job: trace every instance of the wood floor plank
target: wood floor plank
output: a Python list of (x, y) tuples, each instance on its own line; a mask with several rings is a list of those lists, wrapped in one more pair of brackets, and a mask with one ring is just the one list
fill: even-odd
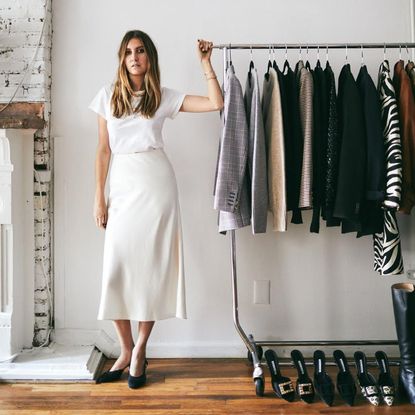
[[(126, 414), (149, 415), (257, 415), (261, 414), (314, 415), (332, 414), (339, 415), (397, 414), (415, 414), (415, 406), (405, 403), (397, 403), (392, 409), (383, 405), (374, 408), (360, 394), (354, 407), (347, 407), (337, 395), (333, 407), (328, 407), (317, 398), (315, 403), (309, 405), (299, 401), (289, 403), (276, 397), (272, 390), (267, 367), (263, 367), (265, 375), (265, 397), (256, 397), (252, 376), (252, 368), (245, 359), (149, 359), (148, 374), (148, 382), (144, 387), (136, 390), (129, 389), (127, 383), (128, 370), (124, 372), (122, 379), (116, 382), (103, 384), (87, 383), (0, 383), (0, 415), (50, 415), (67, 415), (71, 414), (84, 415), (115, 415)], [(296, 371), (292, 368), (282, 367), (283, 374), (290, 377), (295, 381)], [(328, 371), (335, 381), (336, 369), (329, 366)], [(106, 370), (112, 366), (113, 361), (108, 361), (102, 370)], [(371, 368), (371, 372), (377, 377), (377, 369)], [(394, 367), (394, 376), (396, 381), (396, 371)]]

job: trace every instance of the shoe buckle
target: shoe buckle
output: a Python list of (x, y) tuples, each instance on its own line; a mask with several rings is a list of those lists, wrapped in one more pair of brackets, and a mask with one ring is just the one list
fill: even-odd
[(285, 382), (278, 384), (279, 389), (281, 394), (283, 395), (292, 392), (294, 392), (294, 389), (291, 381), (286, 381), (288, 382)]
[(298, 385), (298, 391), (299, 395), (308, 395), (313, 393), (313, 388), (311, 383), (302, 383)]

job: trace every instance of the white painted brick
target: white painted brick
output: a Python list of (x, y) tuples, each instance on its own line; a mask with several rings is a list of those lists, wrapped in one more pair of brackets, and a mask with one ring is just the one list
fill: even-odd
[[(36, 274), (35, 275), (34, 282), (35, 294), (39, 295), (43, 290), (46, 290), (46, 283), (45, 278), (43, 275), (43, 273), (38, 273)], [(49, 274), (48, 276), (48, 283), (49, 281)]]
[(0, 17), (0, 31), (1, 35), (10, 33), (11, 28), (12, 24), (12, 19), (8, 18), (4, 18)]
[[(6, 25), (7, 23), (8, 31), (11, 34), (24, 32), (35, 33), (40, 33), (42, 29), (43, 22), (40, 20), (44, 17), (31, 18), (33, 17), (27, 17), (29, 18), (4, 19)], [(50, 29), (50, 23), (48, 19), (46, 19), (44, 33), (48, 33)], [(1, 26), (1, 18), (0, 20), (0, 28)]]
[(36, 316), (35, 323), (35, 327), (38, 329), (45, 329), (45, 331), (48, 327), (49, 321), (49, 317), (47, 316)]
[[(39, 281), (41, 281), (42, 276), (44, 279), (44, 275), (42, 265), (40, 259), (35, 265), (35, 276), (40, 278)], [(48, 259), (44, 259), (44, 265), (46, 274), (50, 279), (50, 260)]]
[[(48, 329), (38, 329), (37, 325), (35, 323), (35, 325), (34, 336), (32, 342), (33, 346), (39, 346), (44, 344), (47, 340)], [(36, 323), (36, 319), (35, 317), (35, 322)]]
[(10, 18), (25, 18), (27, 15), (27, 10), (20, 3), (20, 2), (15, 1), (13, 6), (11, 5), (6, 5), (4, 4), (4, 0), (2, 0), (2, 2), (0, 6), (0, 15), (3, 19)]
[(42, 138), (41, 138), (34, 141), (34, 149), (35, 153), (41, 153), (49, 150), (49, 141)]
[[(19, 89), (15, 97), (14, 101), (33, 102), (43, 102), (47, 96), (50, 96), (50, 91), (47, 92), (46, 88), (41, 86), (39, 87), (32, 87), (24, 83)], [(16, 89), (16, 86), (12, 87), (4, 87), (0, 88), (0, 102), (5, 102), (9, 100), (13, 95)]]
[(46, 183), (42, 183), (39, 185), (38, 181), (34, 182), (34, 191), (37, 192), (48, 193), (49, 191), (49, 185)]
[(40, 221), (43, 219), (44, 220), (48, 220), (49, 218), (49, 213), (47, 209), (42, 210), (38, 209), (37, 208), (34, 212), (34, 214), (35, 220)]
[(35, 222), (34, 227), (34, 232), (36, 236), (42, 235), (42, 234), (46, 236), (47, 237), (49, 237), (50, 232), (51, 228), (48, 220), (43, 222), (44, 225), (42, 227), (42, 222)]
[[(49, 196), (43, 196), (35, 195), (34, 198), (34, 208), (36, 212), (41, 211), (41, 209), (47, 207), (49, 202)], [(35, 187), (35, 192), (37, 192), (37, 190)]]
[[(27, 66), (26, 62), (22, 60), (18, 61), (12, 61), (12, 62), (1, 59), (0, 60), (0, 73), (6, 71), (10, 73), (15, 73), (13, 72), (19, 73), (23, 71)], [(33, 67), (37, 69), (36, 65)]]
[[(48, 76), (45, 76), (45, 74), (37, 74), (33, 75), (31, 74), (27, 74), (24, 78), (24, 84), (27, 84), (35, 86), (44, 85), (48, 80)], [(24, 75), (24, 73), (22, 73), (17, 75), (15, 74), (6, 75), (7, 78), (9, 82), (9, 85), (18, 85), (21, 81)], [(0, 76), (0, 81), (1, 79), (1, 74)]]
[[(34, 297), (35, 303), (39, 301), (40, 302), (45, 302), (43, 301), (47, 300), (47, 290), (45, 289), (37, 289), (39, 290), (35, 290), (35, 295)], [(44, 284), (44, 281), (41, 283)], [(43, 288), (43, 285), (42, 286)]]
[(40, 46), (47, 47), (51, 47), (51, 35), (44, 31), (40, 39), (40, 32), (25, 32), (9, 33), (4, 31), (0, 31), (0, 44), (2, 49), (8, 47), (14, 48), (21, 47), (35, 47), (39, 44)]
[(34, 305), (34, 310), (35, 314), (44, 314), (48, 315), (49, 313), (49, 305), (47, 302), (43, 301), (42, 302), (36, 303)]
[(36, 247), (35, 252), (37, 248), (38, 249), (39, 255), (39, 259), (40, 261), (40, 257), (43, 256), (44, 260), (49, 256), (47, 255), (46, 254), (46, 249), (44, 252), (42, 249), (43, 246), (45, 248), (49, 246), (49, 236), (48, 234), (46, 239), (42, 236), (35, 235), (35, 248)]
[(31, 60), (33, 57), (37, 49), (37, 51), (35, 60), (39, 60), (43, 59), (46, 60), (50, 60), (50, 47), (46, 47), (42, 46), (38, 48), (38, 49), (34, 46), (21, 46), (13, 48), (7, 48), (7, 52), (2, 54), (3, 59), (11, 58), (11, 60), (16, 60), (28, 58), (26, 59)]
[(44, 71), (50, 73), (51, 73), (52, 67), (51, 62), (49, 61), (47, 61), (35, 59), (32, 66), (32, 71)]
[(49, 160), (49, 154), (45, 153), (47, 154), (36, 154), (34, 158), (34, 160), (35, 164), (42, 165), (48, 164)]

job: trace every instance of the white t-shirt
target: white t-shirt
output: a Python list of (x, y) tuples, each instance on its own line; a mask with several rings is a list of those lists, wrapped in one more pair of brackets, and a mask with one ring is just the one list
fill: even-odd
[[(165, 87), (161, 87), (161, 102), (159, 107), (152, 118), (148, 119), (138, 114), (134, 114), (121, 118), (116, 118), (111, 114), (110, 103), (113, 90), (113, 84), (107, 84), (100, 89), (88, 107), (90, 109), (99, 114), (107, 120), (107, 127), (109, 135), (109, 145), (113, 153), (129, 153), (145, 151), (163, 147), (162, 127), (166, 117), (173, 119), (178, 113), (184, 99), (185, 94), (173, 89)], [(136, 103), (141, 97), (133, 97), (133, 107)]]

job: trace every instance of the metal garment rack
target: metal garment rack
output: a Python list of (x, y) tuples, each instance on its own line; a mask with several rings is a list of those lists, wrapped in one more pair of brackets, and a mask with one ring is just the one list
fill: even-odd
[[(236, 252), (236, 241), (235, 230), (230, 230), (230, 237), (231, 269), (233, 300), (233, 316), (234, 324), (239, 335), (245, 344), (248, 350), (248, 358), (254, 365), (253, 376), (257, 396), (262, 396), (264, 392), (264, 374), (261, 366), (262, 350), (262, 346), (375, 346), (396, 345), (399, 343), (394, 340), (360, 340), (326, 341), (321, 340), (309, 341), (256, 341), (252, 334), (247, 335), (239, 323), (238, 304)], [(346, 49), (346, 59), (347, 57), (347, 49), (384, 49), (384, 55), (386, 50), (391, 48), (397, 49), (405, 48), (409, 56), (408, 48), (415, 48), (415, 43), (402, 42), (404, 43), (357, 43), (347, 44), (343, 43), (321, 44), (224, 44), (213, 45), (214, 48), (223, 50), (223, 78), (225, 81), (228, 58), (228, 52), (233, 49), (268, 49), (270, 54), (271, 50), (278, 49), (318, 49)], [(399, 365), (399, 360), (391, 361), (390, 365)], [(290, 362), (282, 362), (281, 364), (290, 365)], [(328, 359), (328, 364), (332, 364)]]

